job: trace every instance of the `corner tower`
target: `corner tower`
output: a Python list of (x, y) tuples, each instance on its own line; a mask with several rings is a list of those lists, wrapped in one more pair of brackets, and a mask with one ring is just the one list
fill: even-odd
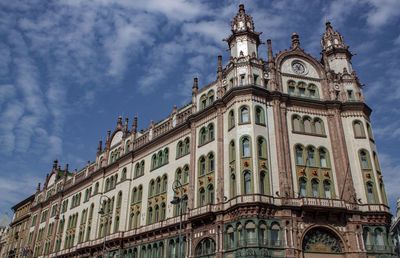
[(223, 40), (228, 42), (229, 49), (231, 52), (231, 57), (235, 58), (240, 57), (247, 56), (256, 57), (257, 59), (258, 53), (258, 46), (264, 42), (261, 42), (259, 37), (263, 32), (256, 32), (255, 29), (253, 20), (251, 16), (245, 13), (244, 5), (240, 3), (239, 7), (239, 11), (232, 21), (231, 29), (232, 33), (229, 38)]

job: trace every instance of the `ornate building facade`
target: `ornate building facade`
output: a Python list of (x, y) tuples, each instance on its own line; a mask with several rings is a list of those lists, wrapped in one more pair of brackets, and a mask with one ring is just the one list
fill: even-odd
[(12, 207), (14, 214), (12, 221), (10, 225), (8, 238), (6, 250), (7, 252), (7, 257), (11, 258), (12, 257), (22, 257), (27, 254), (27, 249), (25, 245), (30, 227), (29, 223), (30, 219), (30, 211), (31, 205), (36, 195), (31, 195), (31, 196)]
[[(319, 60), (307, 54), (301, 47), (299, 37), (294, 32), (290, 49), (274, 54), (269, 39), (267, 61), (259, 57), (258, 48), (262, 42), (250, 15), (246, 14), (244, 6), (240, 4), (238, 13), (232, 21), (231, 35), (225, 40), (230, 50), (230, 58), (224, 67), (219, 55), (216, 80), (200, 89), (195, 77), (192, 89), (192, 101), (181, 109), (174, 108), (167, 118), (156, 123), (151, 122), (145, 131), (138, 132), (136, 116), (131, 127), (120, 117), (114, 130), (108, 132), (105, 144), (99, 143), (95, 160), (79, 171), (70, 172), (67, 165), (64, 170), (55, 162), (42, 187), (38, 186), (32, 206), (30, 227), (27, 243), (32, 257), (101, 257), (104, 240), (108, 257), (177, 257), (181, 251), (184, 257), (388, 257), (394, 253), (389, 233), (391, 215), (388, 206), (370, 120), (371, 109), (366, 105), (361, 84), (351, 64), (352, 55), (339, 32), (335, 31), (328, 21), (321, 42), (323, 59)], [(180, 210), (182, 210), (182, 241), (179, 245)]]

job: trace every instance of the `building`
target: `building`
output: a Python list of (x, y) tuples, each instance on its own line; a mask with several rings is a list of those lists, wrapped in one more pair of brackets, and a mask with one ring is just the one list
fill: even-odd
[(32, 195), (11, 208), (14, 210), (14, 214), (9, 230), (9, 235), (7, 243), (7, 257), (23, 257), (26, 253), (25, 243), (26, 243), (30, 225), (28, 224), (30, 220), (30, 211), (31, 205), (36, 195)]
[[(145, 131), (137, 132), (138, 122), (136, 116), (131, 127), (119, 117), (114, 131), (108, 131), (105, 144), (99, 143), (95, 160), (78, 171), (70, 172), (67, 165), (63, 170), (56, 160), (43, 185), (39, 184), (31, 210), (31, 223), (27, 244), (34, 257), (100, 257), (105, 242), (107, 257), (178, 257), (180, 251), (187, 257), (388, 257), (394, 255), (389, 232), (391, 216), (388, 206), (370, 120), (371, 109), (365, 103), (363, 87), (351, 65), (352, 55), (339, 32), (335, 31), (328, 21), (321, 41), (322, 57), (320, 61), (304, 52), (300, 44), (299, 36), (294, 32), (290, 49), (273, 54), (270, 40), (268, 40), (268, 60), (259, 59), (258, 47), (262, 42), (250, 15), (246, 14), (244, 6), (240, 4), (238, 14), (233, 18), (231, 34), (226, 40), (231, 56), (224, 67), (222, 57), (218, 57), (216, 80), (199, 90), (197, 78), (194, 79), (191, 102), (180, 109), (174, 108), (167, 118), (156, 123), (152, 121)], [(183, 212), (182, 241), (179, 241), (180, 208)]]
[(395, 249), (395, 254), (398, 256), (396, 257), (400, 257), (400, 197), (397, 201), (396, 213), (392, 223), (391, 230), (390, 229), (394, 243)]
[(9, 232), (8, 233), (9, 229), (8, 226), (0, 226), (0, 257), (7, 257), (7, 244)]

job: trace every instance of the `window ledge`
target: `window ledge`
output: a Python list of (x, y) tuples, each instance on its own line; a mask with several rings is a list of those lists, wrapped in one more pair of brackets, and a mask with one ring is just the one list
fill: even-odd
[(235, 125), (232, 126), (228, 128), (228, 132), (234, 128), (235, 128)]
[(327, 135), (319, 134), (315, 133), (311, 133), (298, 131), (292, 130), (292, 133), (304, 135), (313, 136), (325, 138), (327, 138)]
[(150, 172), (162, 167), (170, 163), (168, 161), (163, 164), (159, 166), (155, 167), (151, 169), (150, 168)]
[(267, 125), (265, 123), (257, 122), (254, 123), (257, 125), (266, 127), (265, 126)]
[(210, 140), (205, 142), (206, 143), (199, 144), (198, 147), (199, 148), (203, 146), (208, 144), (209, 143), (214, 141), (216, 139), (214, 138)]
[(366, 139), (366, 137), (364, 136), (355, 136), (355, 139)]
[(181, 158), (190, 154), (190, 152), (184, 154), (183, 155), (177, 156), (175, 160), (177, 160)]
[(238, 125), (244, 125), (251, 124), (251, 121), (247, 122), (239, 122)]

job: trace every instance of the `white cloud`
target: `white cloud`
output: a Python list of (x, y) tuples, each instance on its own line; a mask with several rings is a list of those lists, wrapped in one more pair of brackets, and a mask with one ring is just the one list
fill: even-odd
[(385, 25), (389, 22), (393, 20), (399, 19), (400, 1), (396, 0), (365, 0), (373, 8), (370, 8), (366, 15), (368, 24), (371, 28), (378, 29)]

